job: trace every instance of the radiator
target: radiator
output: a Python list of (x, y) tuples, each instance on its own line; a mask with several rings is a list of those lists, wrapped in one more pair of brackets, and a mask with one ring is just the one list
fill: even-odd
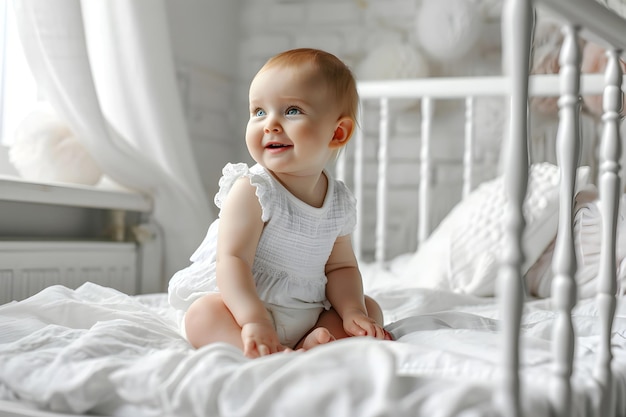
[(2, 241), (0, 245), (0, 304), (15, 300), (21, 300), (49, 286), (59, 284), (72, 288), (76, 288), (87, 281), (114, 288), (128, 294), (135, 294), (137, 290), (137, 252), (135, 243), (117, 242), (13, 241)]

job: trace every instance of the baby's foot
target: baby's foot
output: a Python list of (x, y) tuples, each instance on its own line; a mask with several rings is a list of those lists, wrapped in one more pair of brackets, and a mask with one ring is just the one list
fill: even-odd
[(323, 327), (318, 327), (308, 334), (304, 340), (302, 347), (305, 351), (319, 345), (325, 344), (335, 340), (335, 338), (329, 331), (329, 330)]

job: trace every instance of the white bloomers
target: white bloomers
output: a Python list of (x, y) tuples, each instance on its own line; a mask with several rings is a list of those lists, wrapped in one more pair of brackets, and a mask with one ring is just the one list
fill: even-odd
[[(304, 309), (300, 309), (288, 308), (270, 304), (264, 304), (269, 313), (281, 344), (287, 347), (294, 348), (297, 343), (313, 328), (324, 308), (320, 307)], [(180, 333), (187, 339), (185, 327), (185, 312), (180, 323)]]

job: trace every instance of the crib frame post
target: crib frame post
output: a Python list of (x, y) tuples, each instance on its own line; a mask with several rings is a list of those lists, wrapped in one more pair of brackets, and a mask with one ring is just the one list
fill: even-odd
[(578, 26), (570, 24), (563, 28), (564, 38), (559, 61), (560, 65), (561, 93), (558, 101), (559, 109), (559, 123), (556, 142), (560, 172), (559, 221), (553, 260), (554, 277), (551, 290), (556, 316), (552, 335), (553, 347), (553, 382), (551, 388), (551, 398), (555, 416), (571, 416), (572, 395), (571, 378), (573, 368), (575, 337), (571, 313), (576, 301), (577, 290), (575, 276), (577, 268), (573, 235), (574, 196), (577, 166), (580, 156), (580, 50), (578, 43)]
[(474, 125), (474, 116), (475, 98), (472, 96), (465, 98), (465, 131), (463, 161), (463, 189), (462, 194), (463, 198), (467, 197), (471, 192), (473, 188), (474, 155), (475, 130)]
[(430, 149), (433, 114), (433, 101), (431, 97), (423, 97), (421, 101), (421, 133), (420, 156), (419, 202), (418, 215), (418, 247), (427, 239), (430, 233), (431, 203), (432, 172), (431, 153)]
[(378, 266), (382, 268), (386, 258), (387, 221), (388, 167), (388, 152), (390, 135), (389, 106), (389, 99), (385, 97), (380, 99), (380, 111), (379, 134), (378, 151), (377, 155), (378, 161), (378, 176), (376, 200), (376, 215), (375, 252), (375, 260)]
[(356, 203), (356, 213), (357, 211), (356, 227), (353, 236), (353, 246), (356, 257), (359, 261), (363, 261), (363, 228), (364, 220), (363, 216), (364, 196), (364, 168), (363, 164), (364, 156), (364, 141), (365, 137), (363, 125), (364, 121), (363, 112), (363, 102), (359, 102), (359, 114), (358, 112), (359, 121), (354, 140), (355, 144), (353, 158), (354, 156), (353, 173), (353, 184)]
[(502, 18), (503, 66), (504, 72), (509, 78), (511, 92), (509, 133), (506, 145), (504, 178), (507, 195), (507, 221), (505, 225), (505, 242), (498, 279), (498, 293), (502, 318), (501, 329), (503, 347), (502, 352), (502, 384), (494, 399), (504, 416), (522, 416), (520, 396), (520, 327), (524, 296), (521, 268), (523, 261), (522, 236), (525, 225), (523, 213), (523, 203), (527, 189), (528, 173), (528, 155), (527, 134), (529, 71), (532, 18), (532, 4), (530, 0), (506, 0), (503, 6)]
[(600, 389), (598, 401), (598, 415), (610, 417), (614, 412), (613, 376), (611, 369), (611, 364), (613, 356), (611, 350), (611, 330), (616, 307), (616, 240), (617, 216), (621, 184), (619, 175), (620, 169), (621, 145), (620, 128), (620, 112), (622, 105), (622, 72), (619, 61), (620, 51), (614, 49), (607, 52), (608, 61), (605, 73), (606, 86), (603, 95), (603, 128), (600, 152), (600, 169), (599, 184), (600, 206), (603, 219), (602, 223), (601, 258), (598, 277), (598, 290), (596, 298), (600, 321), (600, 345), (594, 375)]

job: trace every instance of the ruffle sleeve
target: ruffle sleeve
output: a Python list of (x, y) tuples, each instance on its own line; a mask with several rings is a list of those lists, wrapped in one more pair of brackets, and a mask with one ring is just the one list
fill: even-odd
[(256, 195), (260, 203), (262, 210), (262, 221), (266, 222), (271, 218), (272, 187), (270, 182), (260, 167), (256, 166), (250, 169), (246, 163), (229, 163), (222, 169), (222, 176), (218, 183), (219, 189), (214, 199), (216, 206), (221, 209), (224, 202), (234, 183), (239, 179), (243, 177), (249, 178), (250, 184), (256, 188)]

